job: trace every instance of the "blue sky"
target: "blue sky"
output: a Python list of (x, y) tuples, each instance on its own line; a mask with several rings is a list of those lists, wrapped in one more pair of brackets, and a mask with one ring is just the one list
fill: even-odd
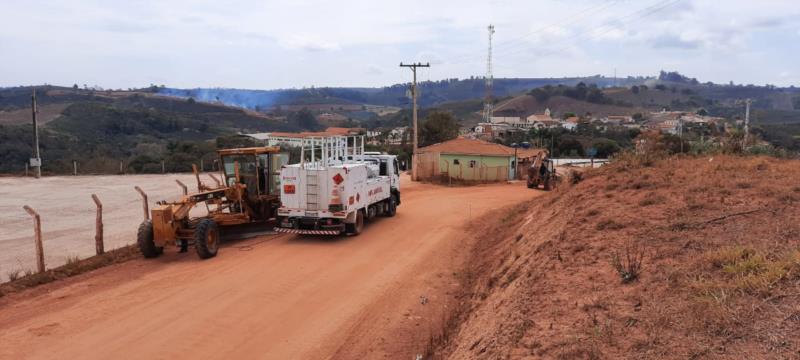
[(162, 84), (174, 87), (230, 87), (260, 89), (317, 86), (380, 86), (409, 81), (410, 72), (397, 66), (402, 61), (431, 62), (432, 68), (420, 71), (421, 81), (485, 74), (488, 23), (495, 24), (494, 77), (550, 77), (602, 75), (655, 75), (660, 69), (675, 70), (704, 81), (800, 86), (800, 4), (795, 0), (621, 0), (355, 1), (143, 0), (119, 1), (83, 0), (5, 0), (0, 13), (0, 86), (40, 84), (81, 85), (122, 88)]

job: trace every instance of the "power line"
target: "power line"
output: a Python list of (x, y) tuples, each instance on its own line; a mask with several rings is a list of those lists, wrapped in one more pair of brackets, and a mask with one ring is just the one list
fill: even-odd
[[(660, 0), (654, 4), (627, 15), (615, 20), (609, 21), (598, 29), (605, 29), (601, 31), (593, 30), (580, 32), (561, 41), (565, 43), (576, 43), (585, 40), (595, 40), (606, 34), (623, 26), (629, 25), (642, 20), (682, 1), (683, 0)], [(554, 49), (534, 54), (528, 53), (524, 59), (534, 56), (549, 55), (556, 54), (568, 48), (568, 44)], [(619, 23), (617, 26), (612, 23)]]
[[(564, 19), (560, 19), (560, 20), (544, 26), (520, 36), (497, 42), (495, 46), (497, 48), (502, 48), (511, 44), (519, 43), (524, 45), (524, 40), (559, 25), (564, 24)], [(589, 15), (594, 15), (620, 2), (622, 0), (613, 0), (611, 1), (603, 1), (598, 5), (594, 5), (587, 7), (576, 13), (569, 18), (572, 20), (577, 20)], [(452, 61), (447, 61), (448, 64), (460, 64), (478, 61), (473, 52), (465, 52), (451, 57)]]
[[(620, 26), (627, 25), (643, 19), (682, 1), (683, 0), (659, 0), (647, 6), (627, 15), (607, 21), (600, 27), (579, 32), (559, 41), (563, 43), (573, 43), (577, 40), (583, 40), (596, 39), (616, 29)], [(510, 56), (522, 53), (531, 56), (552, 55), (564, 50), (569, 46), (565, 45), (553, 50), (531, 54), (531, 48), (526, 46), (509, 49), (497, 49), (494, 54), (501, 54), (504, 56)], [(560, 21), (544, 27), (528, 35), (536, 34), (564, 22)], [(596, 14), (596, 12), (590, 12), (594, 7), (585, 10), (579, 13), (587, 13)], [(447, 64), (458, 64), (464, 62), (452, 61)], [(609, 7), (607, 5), (601, 9), (604, 10)], [(571, 17), (572, 21), (577, 17)], [(619, 25), (614, 24), (619, 22)], [(614, 2), (609, 4), (616, 4)]]
[[(566, 20), (578, 20), (588, 15), (596, 15), (600, 12), (604, 11), (620, 2), (622, 0), (615, 0), (608, 2), (603, 0), (600, 5), (596, 5), (590, 6), (574, 14), (572, 14), (567, 18), (563, 18), (521, 36), (507, 40), (498, 42), (495, 47), (498, 49), (494, 53), (501, 53), (505, 50), (507, 46), (511, 45), (509, 48), (513, 49), (515, 45), (525, 45), (524, 40), (541, 33), (554, 27), (562, 25)], [(446, 62), (449, 64), (459, 64), (478, 60), (473, 57), (472, 53), (464, 53), (454, 56), (452, 61)]]

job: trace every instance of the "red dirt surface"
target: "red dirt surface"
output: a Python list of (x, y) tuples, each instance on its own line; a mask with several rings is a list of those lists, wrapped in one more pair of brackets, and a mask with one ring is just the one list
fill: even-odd
[(454, 294), (458, 294), (460, 273), (473, 241), (464, 228), (466, 222), (486, 224), (485, 213), (538, 196), (542, 192), (526, 190), (523, 183), (450, 188), (408, 182), (404, 176), (402, 204), (395, 218), (382, 218), (368, 225), (360, 236), (335, 238), (296, 237), (287, 235), (264, 237), (226, 244), (215, 259), (200, 261), (192, 253), (181, 255), (172, 250), (156, 260), (137, 259), (39, 287), (0, 297), (0, 359), (105, 359), (128, 358), (146, 359), (209, 358), (242, 359), (411, 359), (426, 350), (429, 340), (444, 328), (442, 321), (453, 306)]
[[(519, 359), (523, 358), (600, 359), (800, 359), (800, 221), (800, 161), (720, 156), (715, 158), (667, 159), (646, 167), (625, 161), (584, 173), (585, 180), (573, 186), (567, 186), (497, 217), (504, 219), (481, 232), (466, 276), (470, 283), (456, 324), (448, 331), (434, 357), (457, 359)], [(625, 284), (612, 263), (616, 253), (625, 264), (627, 255), (643, 258), (639, 278)]]

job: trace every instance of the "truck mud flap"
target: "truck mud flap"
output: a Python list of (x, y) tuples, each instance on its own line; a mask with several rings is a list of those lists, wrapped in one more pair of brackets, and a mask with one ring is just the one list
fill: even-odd
[(286, 228), (276, 227), (273, 231), (280, 233), (298, 234), (309, 235), (339, 235), (342, 233), (337, 230), (310, 230), (298, 229)]

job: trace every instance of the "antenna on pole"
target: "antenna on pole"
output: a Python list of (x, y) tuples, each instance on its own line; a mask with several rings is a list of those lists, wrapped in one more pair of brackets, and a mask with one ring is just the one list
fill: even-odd
[(745, 118), (744, 131), (743, 148), (746, 148), (747, 144), (748, 144), (749, 130), (750, 113), (750, 109), (752, 102), (753, 101), (749, 98), (745, 100), (746, 108)]
[(38, 124), (37, 117), (38, 112), (36, 96), (36, 90), (34, 86), (32, 93), (31, 99), (32, 107), (32, 122), (34, 142), (33, 147), (34, 149), (33, 158), (30, 159), (30, 164), (34, 169), (34, 177), (38, 180), (41, 176), (41, 160), (39, 144), (38, 128)]
[(485, 101), (484, 118), (484, 122), (491, 122), (493, 110), (492, 97), (493, 78), (492, 61), (492, 41), (493, 35), (495, 31), (494, 26), (490, 24), (487, 29), (488, 29), (488, 48), (487, 67), (485, 81)]

